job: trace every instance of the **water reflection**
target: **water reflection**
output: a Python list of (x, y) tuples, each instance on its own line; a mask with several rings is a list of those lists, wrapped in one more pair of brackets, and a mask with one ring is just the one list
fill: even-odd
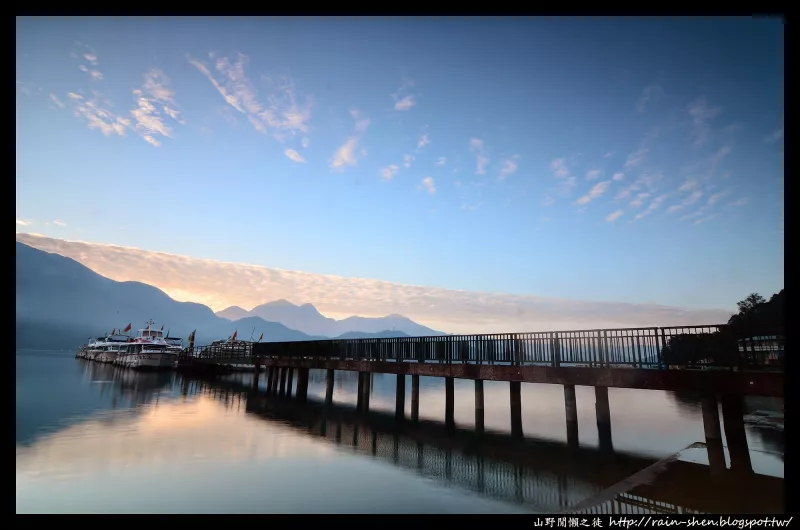
[[(651, 484), (634, 485), (611, 500), (603, 500), (602, 493), (666, 455), (703, 438), (699, 411), (695, 412), (699, 434), (681, 446), (687, 435), (674, 437), (657, 450), (646, 450), (655, 415), (679, 418), (688, 412), (676, 406), (672, 397), (651, 401), (651, 419), (638, 425), (644, 442), (626, 442), (625, 428), (633, 428), (619, 411), (613, 388), (610, 394), (616, 453), (602, 453), (591, 441), (596, 436), (591, 389), (577, 388), (581, 447), (566, 446), (562, 387), (523, 384), (526, 436), (539, 438), (520, 443), (503, 434), (508, 428), (508, 386), (486, 385), (486, 423), (497, 431), (479, 439), (469, 432), (446, 433), (441, 423), (444, 412), (441, 380), (421, 381), (420, 426), (394, 422), (394, 377), (373, 376), (372, 415), (355, 414), (356, 374), (337, 374), (335, 401), (342, 405), (326, 411), (312, 402), (315, 395), (324, 400), (325, 372), (310, 374), (309, 406), (265, 397), (263, 375), (254, 387), (251, 374), (238, 374), (212, 381), (193, 380), (173, 373), (144, 374), (69, 358), (44, 362), (17, 357), (17, 512), (272, 513), (473, 513), (554, 512), (591, 500), (588, 511), (665, 511), (753, 512), (782, 510), (782, 481), (756, 475), (744, 479), (710, 477), (702, 455), (689, 453)], [(471, 382), (456, 382), (457, 424), (469, 431), (474, 399)], [(437, 407), (427, 411), (422, 397)], [(539, 412), (545, 417), (535, 434)], [(624, 451), (625, 443), (640, 450)], [(546, 403), (558, 410), (548, 412)], [(28, 430), (20, 434), (21, 422)]]

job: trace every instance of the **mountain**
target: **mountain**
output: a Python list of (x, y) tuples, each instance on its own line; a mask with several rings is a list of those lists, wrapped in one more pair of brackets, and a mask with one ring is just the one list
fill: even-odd
[(285, 300), (277, 300), (257, 306), (249, 311), (237, 306), (230, 307), (218, 312), (217, 316), (234, 321), (250, 316), (256, 316), (268, 321), (279, 322), (292, 329), (298, 330), (308, 334), (329, 337), (339, 337), (346, 333), (356, 332), (374, 335), (391, 330), (405, 334), (400, 336), (423, 336), (446, 335), (440, 332), (416, 323), (401, 315), (394, 314), (384, 317), (366, 317), (352, 316), (341, 320), (325, 317), (311, 304), (307, 303), (299, 306)]
[[(196, 344), (201, 345), (229, 337), (238, 330), (238, 338), (257, 340), (262, 333), (264, 342), (311, 340), (325, 338), (304, 333), (277, 322), (252, 315), (233, 321), (218, 316), (209, 308), (201, 304), (175, 301), (162, 291), (152, 286), (138, 282), (118, 282), (102, 276), (73, 260), (57, 254), (45, 252), (17, 242), (16, 247), (16, 349), (71, 349), (85, 343), (89, 336), (97, 336), (125, 326), (130, 322), (134, 330), (143, 327), (148, 319), (153, 319), (159, 327), (163, 324), (171, 336), (187, 337), (192, 330), (197, 330)], [(367, 334), (364, 338), (377, 335)]]
[(408, 334), (398, 331), (385, 330), (381, 332), (376, 333), (354, 332), (347, 332), (339, 336), (335, 337), (335, 339), (342, 339), (340, 340), (349, 339), (374, 338), (389, 338), (408, 337)]

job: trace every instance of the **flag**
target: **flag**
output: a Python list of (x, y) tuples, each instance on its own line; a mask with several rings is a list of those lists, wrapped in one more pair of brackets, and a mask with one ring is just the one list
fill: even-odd
[(233, 335), (231, 339), (231, 341), (235, 341), (237, 336), (238, 330), (236, 330)]
[(162, 324), (160, 331), (163, 331), (163, 327), (164, 327)]
[(144, 329), (149, 330), (150, 328), (150, 324), (148, 321), (146, 328)]
[(114, 335), (116, 330), (116, 328), (113, 328), (111, 334), (112, 335)]
[(125, 328), (123, 331), (123, 333), (126, 333), (131, 330), (131, 323), (129, 323)]
[(263, 336), (263, 332), (262, 332), (258, 340), (259, 343), (262, 340)]

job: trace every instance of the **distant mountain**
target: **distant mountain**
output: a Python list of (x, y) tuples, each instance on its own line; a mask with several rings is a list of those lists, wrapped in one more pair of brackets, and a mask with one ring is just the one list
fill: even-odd
[(345, 333), (335, 338), (338, 339), (350, 339), (373, 338), (389, 338), (408, 337), (409, 335), (403, 332), (388, 330), (376, 333), (350, 332)]
[(250, 316), (256, 316), (268, 321), (279, 322), (292, 329), (298, 330), (308, 334), (329, 337), (338, 337), (346, 333), (353, 332), (372, 334), (383, 333), (391, 330), (405, 334), (400, 336), (425, 336), (444, 335), (446, 334), (421, 325), (401, 315), (394, 314), (384, 317), (364, 317), (354, 316), (339, 320), (323, 316), (312, 304), (307, 303), (299, 306), (285, 300), (277, 300), (260, 305), (249, 311), (237, 306), (230, 307), (218, 312), (217, 316), (234, 321)]
[(147, 320), (153, 319), (159, 327), (163, 324), (170, 335), (186, 338), (192, 330), (197, 329), (196, 344), (200, 345), (229, 337), (238, 329), (238, 338), (257, 340), (262, 333), (264, 342), (313, 340), (326, 337), (310, 335), (290, 328), (283, 324), (254, 316), (247, 316), (234, 322), (216, 315), (206, 306), (195, 303), (175, 301), (162, 291), (152, 286), (138, 282), (118, 282), (102, 276), (73, 260), (57, 254), (45, 252), (17, 242), (16, 247), (16, 349), (61, 349), (74, 348), (86, 342), (88, 336), (98, 336), (131, 323), (134, 331), (144, 326)]

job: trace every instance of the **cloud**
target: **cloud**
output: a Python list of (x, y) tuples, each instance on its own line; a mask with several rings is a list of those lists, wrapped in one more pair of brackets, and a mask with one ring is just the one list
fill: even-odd
[(731, 151), (731, 147), (726, 145), (719, 149), (715, 154), (710, 157), (710, 160), (713, 166), (718, 165)]
[(684, 208), (684, 206), (680, 204), (676, 204), (678, 205), (673, 205), (668, 208), (667, 211), (668, 214), (671, 214), (680, 210)]
[(21, 219), (16, 219), (16, 226), (28, 226), (32, 224), (32, 221)]
[(285, 156), (294, 161), (295, 162), (302, 163), (306, 163), (306, 161), (298, 152), (293, 149), (291, 149), (287, 148), (284, 152)]
[(699, 190), (696, 190), (686, 197), (678, 204), (670, 206), (667, 210), (668, 214), (674, 213), (694, 204), (703, 196), (703, 192)]
[(443, 166), (445, 165), (447, 161), (446, 157), (440, 157), (436, 160), (435, 165), (438, 166)]
[(513, 156), (505, 159), (502, 163), (498, 179), (502, 180), (516, 172), (518, 168), (518, 154)]
[(396, 165), (392, 164), (380, 170), (380, 175), (383, 180), (388, 181), (392, 179), (400, 168)]
[(419, 150), (430, 143), (429, 137), (430, 136), (426, 133), (419, 138), (417, 145), (417, 149)]
[(424, 177), (426, 178), (422, 179), (422, 184), (428, 192), (429, 194), (434, 195), (436, 192), (435, 183), (433, 178), (431, 177)]
[(604, 154), (604, 158), (608, 158), (612, 157), (614, 153), (609, 151), (610, 152), (608, 152)]
[(133, 91), (134, 96), (136, 96), (136, 106), (130, 113), (133, 119), (132, 128), (147, 142), (157, 147), (161, 144), (156, 137), (161, 136), (169, 138), (173, 138), (173, 131), (164, 119), (162, 112), (179, 123), (183, 123), (179, 116), (180, 112), (176, 110), (177, 104), (174, 98), (174, 93), (169, 87), (169, 81), (163, 71), (157, 69), (153, 69), (144, 74), (144, 82), (141, 88)]
[(634, 200), (629, 203), (630, 207), (634, 208), (638, 208), (643, 205), (645, 200), (650, 197), (651, 193), (644, 192), (638, 194)]
[[(343, 171), (345, 166), (353, 166), (357, 164), (357, 160), (356, 153), (361, 136), (365, 133), (371, 122), (371, 120), (363, 115), (358, 109), (352, 109), (350, 113), (355, 122), (354, 131), (354, 135), (348, 138), (343, 145), (338, 148), (331, 159), (330, 166), (331, 170), (339, 172)], [(362, 151), (362, 157), (365, 156)]]
[(303, 148), (308, 148), (310, 145), (310, 139), (307, 137), (303, 137), (301, 141), (301, 144)]
[(49, 96), (51, 100), (55, 104), (60, 108), (64, 108), (65, 104), (57, 97), (53, 94), (51, 93)]
[(722, 108), (718, 107), (709, 107), (705, 97), (701, 97), (686, 107), (686, 111), (692, 119), (692, 130), (691, 134), (694, 140), (694, 146), (698, 147), (706, 143), (710, 135), (711, 130), (710, 123), (714, 118), (722, 112)]
[[(250, 308), (268, 301), (283, 298), (295, 303), (312, 303), (327, 316), (342, 318), (354, 314), (370, 317), (399, 313), (425, 325), (451, 333), (501, 333), (556, 330), (715, 324), (727, 321), (732, 310), (687, 310), (666, 306), (612, 302), (595, 302), (476, 292), (399, 284), (377, 280), (342, 277), (199, 259), (126, 247), (67, 241), (18, 233), (17, 240), (45, 251), (53, 252), (73, 258), (103, 275), (118, 281), (139, 281), (156, 286), (177, 300), (199, 302), (217, 310), (234, 305)], [(611, 215), (617, 218), (623, 214), (619, 211)]]
[(313, 98), (306, 96), (304, 104), (298, 103), (293, 80), (286, 75), (277, 79), (265, 76), (261, 77), (264, 99), (259, 99), (259, 92), (244, 71), (250, 59), (244, 54), (237, 54), (234, 60), (211, 53), (210, 58), (215, 62), (216, 76), (204, 62), (188, 57), (188, 61), (207, 78), (228, 104), (242, 114), (247, 116), (248, 120), (257, 132), (269, 134), (281, 143), (301, 134), (307, 134), (310, 129), (311, 112), (313, 105)]
[(411, 165), (414, 160), (414, 156), (410, 154), (405, 154), (404, 157), (403, 161), (403, 165), (406, 169), (410, 168)]
[(593, 180), (599, 177), (602, 173), (602, 171), (598, 169), (593, 169), (595, 170), (591, 170), (586, 173), (586, 179), (589, 180)]
[(576, 202), (579, 205), (585, 205), (597, 198), (603, 195), (607, 190), (612, 181), (608, 180), (597, 183), (595, 186), (594, 185), (591, 189), (587, 194), (579, 198)]
[(67, 94), (69, 98), (79, 100), (81, 100), (85, 98), (81, 95), (71, 92), (70, 92)]
[(749, 199), (746, 197), (744, 197), (730, 203), (729, 202), (729, 206), (736, 207), (738, 207), (743, 206), (747, 204)]
[(698, 181), (695, 179), (687, 179), (678, 189), (679, 192), (683, 192), (688, 191), (694, 188), (698, 185)]
[(639, 213), (635, 216), (635, 220), (641, 219), (649, 215), (659, 208), (665, 199), (669, 197), (669, 194), (664, 194), (653, 199), (647, 209)]
[(646, 159), (646, 156), (650, 149), (645, 147), (641, 147), (633, 152), (629, 154), (624, 165), (624, 169), (627, 170), (640, 166)]
[(415, 101), (413, 95), (408, 95), (396, 102), (394, 108), (399, 111), (407, 111), (411, 109), (415, 105)]
[(624, 213), (623, 210), (618, 210), (608, 215), (605, 219), (606, 222), (613, 222), (620, 218)]
[(658, 101), (664, 93), (662, 87), (658, 85), (649, 85), (644, 88), (636, 103), (636, 109), (639, 113), (643, 113), (649, 103), (654, 103)]
[(551, 162), (550, 166), (554, 173), (557, 178), (563, 178), (569, 176), (569, 171), (566, 166), (566, 162), (564, 158), (557, 158)]
[(484, 153), (484, 144), (483, 140), (475, 138), (471, 138), (469, 143), (470, 149), (476, 156), (476, 169), (475, 174), (481, 175), (486, 173), (486, 168), (488, 164), (489, 160)]
[(612, 180), (616, 181), (620, 181), (624, 179), (625, 178), (625, 174), (621, 172), (614, 173)]
[(96, 64), (98, 59), (96, 54), (90, 53), (86, 53), (85, 55), (84, 53), (84, 58), (92, 64)]
[(66, 225), (66, 223), (60, 220), (57, 219), (53, 221), (53, 224), (61, 227), (65, 227)]
[(710, 196), (707, 202), (707, 206), (712, 206), (718, 202), (722, 198), (729, 193), (730, 193), (730, 190), (724, 190), (726, 191), (719, 192)]
[(783, 139), (784, 135), (784, 129), (783, 127), (768, 136), (764, 139), (765, 142), (770, 143)]

